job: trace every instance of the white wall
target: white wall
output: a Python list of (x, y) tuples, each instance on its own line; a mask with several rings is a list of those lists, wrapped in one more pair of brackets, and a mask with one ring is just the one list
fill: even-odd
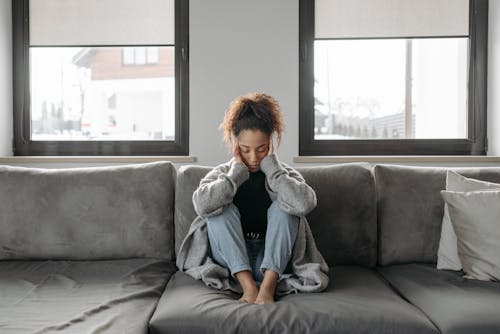
[(488, 56), (488, 118), (488, 125), (487, 129), (489, 140), (489, 146), (488, 155), (500, 155), (500, 0), (491, 0), (489, 3), (489, 38), (488, 45), (489, 49)]
[[(276, 97), (282, 106), (287, 126), (282, 145), (277, 152), (283, 161), (290, 163), (298, 151), (298, 0), (190, 0), (190, 155), (195, 156), (199, 164), (214, 165), (228, 159), (230, 155), (222, 142), (218, 127), (229, 104), (238, 95), (254, 91), (264, 91)], [(0, 155), (11, 155), (12, 124), (11, 45), (11, 23), (10, 0), (0, 0)], [(490, 144), (489, 155), (500, 155), (500, 100), (498, 92), (500, 88), (500, 0), (491, 0), (490, 5), (490, 42), (489, 51), (488, 128)]]
[(0, 0), (0, 156), (12, 156), (13, 123), (12, 102), (12, 61), (11, 12), (11, 0)]
[(228, 151), (221, 139), (222, 135), (218, 127), (231, 101), (239, 95), (255, 91), (261, 91), (273, 95), (279, 102), (284, 113), (287, 129), (278, 153), (283, 161), (291, 162), (293, 156), (298, 155), (298, 0), (212, 0), (190, 0), (190, 154), (197, 157), (200, 164), (213, 165), (229, 159)]

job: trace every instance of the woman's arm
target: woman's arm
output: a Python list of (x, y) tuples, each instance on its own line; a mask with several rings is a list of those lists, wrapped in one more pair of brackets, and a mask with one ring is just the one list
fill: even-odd
[(219, 214), (223, 211), (224, 207), (232, 202), (238, 188), (241, 184), (249, 178), (249, 172), (246, 166), (242, 162), (235, 160), (231, 160), (228, 172), (227, 165), (223, 165), (216, 167), (211, 171), (200, 181), (200, 185), (194, 193), (192, 198), (195, 210), (200, 217), (207, 217)]
[(281, 207), (285, 212), (298, 216), (305, 216), (316, 207), (317, 203), (316, 195), (313, 189), (308, 185), (300, 174), (291, 167), (283, 167), (275, 154), (271, 154), (263, 159), (260, 166), (262, 171), (266, 174), (266, 178), (272, 191), (277, 193), (279, 203)]

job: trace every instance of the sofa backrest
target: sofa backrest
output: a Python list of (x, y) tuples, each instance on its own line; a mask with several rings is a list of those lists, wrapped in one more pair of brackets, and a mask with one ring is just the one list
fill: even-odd
[(130, 258), (136, 257), (174, 259), (173, 244), (173, 212), (175, 168), (170, 162), (156, 162), (152, 163), (122, 166), (57, 169), (47, 169), (0, 166), (0, 260), (27, 259), (65, 259), (84, 260)]
[[(318, 248), (329, 265), (342, 264), (357, 264), (367, 266), (375, 265), (377, 257), (376, 197), (374, 180), (369, 164), (352, 164), (321, 167), (302, 167), (297, 169), (304, 177), (306, 181), (316, 192), (318, 205), (307, 217)], [(200, 180), (213, 168), (189, 165), (180, 167), (177, 176), (175, 206), (175, 247), (177, 255), (181, 244), (189, 229), (190, 225), (196, 216), (192, 202), (192, 193), (198, 187)]]
[[(378, 226), (379, 230), (378, 251), (378, 265), (386, 265), (415, 262), (432, 263), (437, 262), (437, 254), (441, 233), (441, 227), (444, 209), (444, 204), (439, 191), (446, 189), (446, 172), (448, 168), (399, 166), (382, 164), (374, 167), (378, 204)], [(500, 168), (484, 167), (482, 168), (452, 168), (457, 172), (467, 177), (475, 178), (480, 180), (498, 183), (500, 182)]]
[(377, 220), (375, 183), (370, 165), (363, 163), (349, 163), (329, 166), (301, 167), (297, 169), (303, 176), (306, 181), (316, 192), (318, 205), (307, 217), (318, 248), (329, 265), (360, 265), (370, 267), (376, 265), (377, 253)]
[(177, 177), (176, 181), (175, 194), (174, 226), (175, 230), (175, 254), (178, 254), (181, 244), (188, 232), (191, 224), (197, 216), (193, 206), (192, 197), (193, 193), (198, 187), (201, 180), (213, 167), (190, 165), (180, 166), (177, 172)]

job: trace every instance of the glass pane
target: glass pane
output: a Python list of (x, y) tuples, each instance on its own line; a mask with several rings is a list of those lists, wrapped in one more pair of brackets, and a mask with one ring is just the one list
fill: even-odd
[(396, 139), (413, 138), (420, 139), (467, 138), (467, 38), (426, 38), (428, 39), (340, 40), (315, 40), (315, 139)]
[[(31, 72), (31, 140), (78, 140), (101, 141), (111, 140), (115, 141), (126, 140), (175, 140), (175, 84), (174, 47), (158, 47), (158, 63), (132, 66), (124, 64), (126, 59), (130, 61), (130, 54), (138, 55), (136, 48), (106, 47), (87, 48), (67, 47), (50, 47), (46, 48), (34, 47), (30, 49)], [(145, 61), (145, 48), (141, 48), (144, 55)]]
[(122, 49), (123, 55), (123, 63), (126, 65), (133, 65), (135, 60), (133, 59), (135, 58), (134, 53), (135, 55), (134, 47), (125, 47)]
[(159, 52), (158, 54), (159, 49), (156, 47), (148, 47), (147, 50), (147, 63), (152, 64), (157, 63), (159, 60)]
[(142, 65), (146, 63), (146, 48), (144, 47), (136, 47), (135, 50), (135, 64), (140, 65)]

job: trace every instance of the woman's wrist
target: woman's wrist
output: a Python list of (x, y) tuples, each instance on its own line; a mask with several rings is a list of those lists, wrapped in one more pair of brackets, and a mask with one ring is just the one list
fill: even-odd
[(260, 169), (267, 175), (272, 175), (277, 171), (282, 169), (282, 167), (276, 154), (274, 153), (267, 156), (263, 159), (262, 160), (260, 164)]
[(249, 172), (247, 166), (242, 162), (236, 159), (231, 160), (231, 165), (229, 170), (227, 174), (227, 177), (233, 181), (238, 187), (249, 178)]

